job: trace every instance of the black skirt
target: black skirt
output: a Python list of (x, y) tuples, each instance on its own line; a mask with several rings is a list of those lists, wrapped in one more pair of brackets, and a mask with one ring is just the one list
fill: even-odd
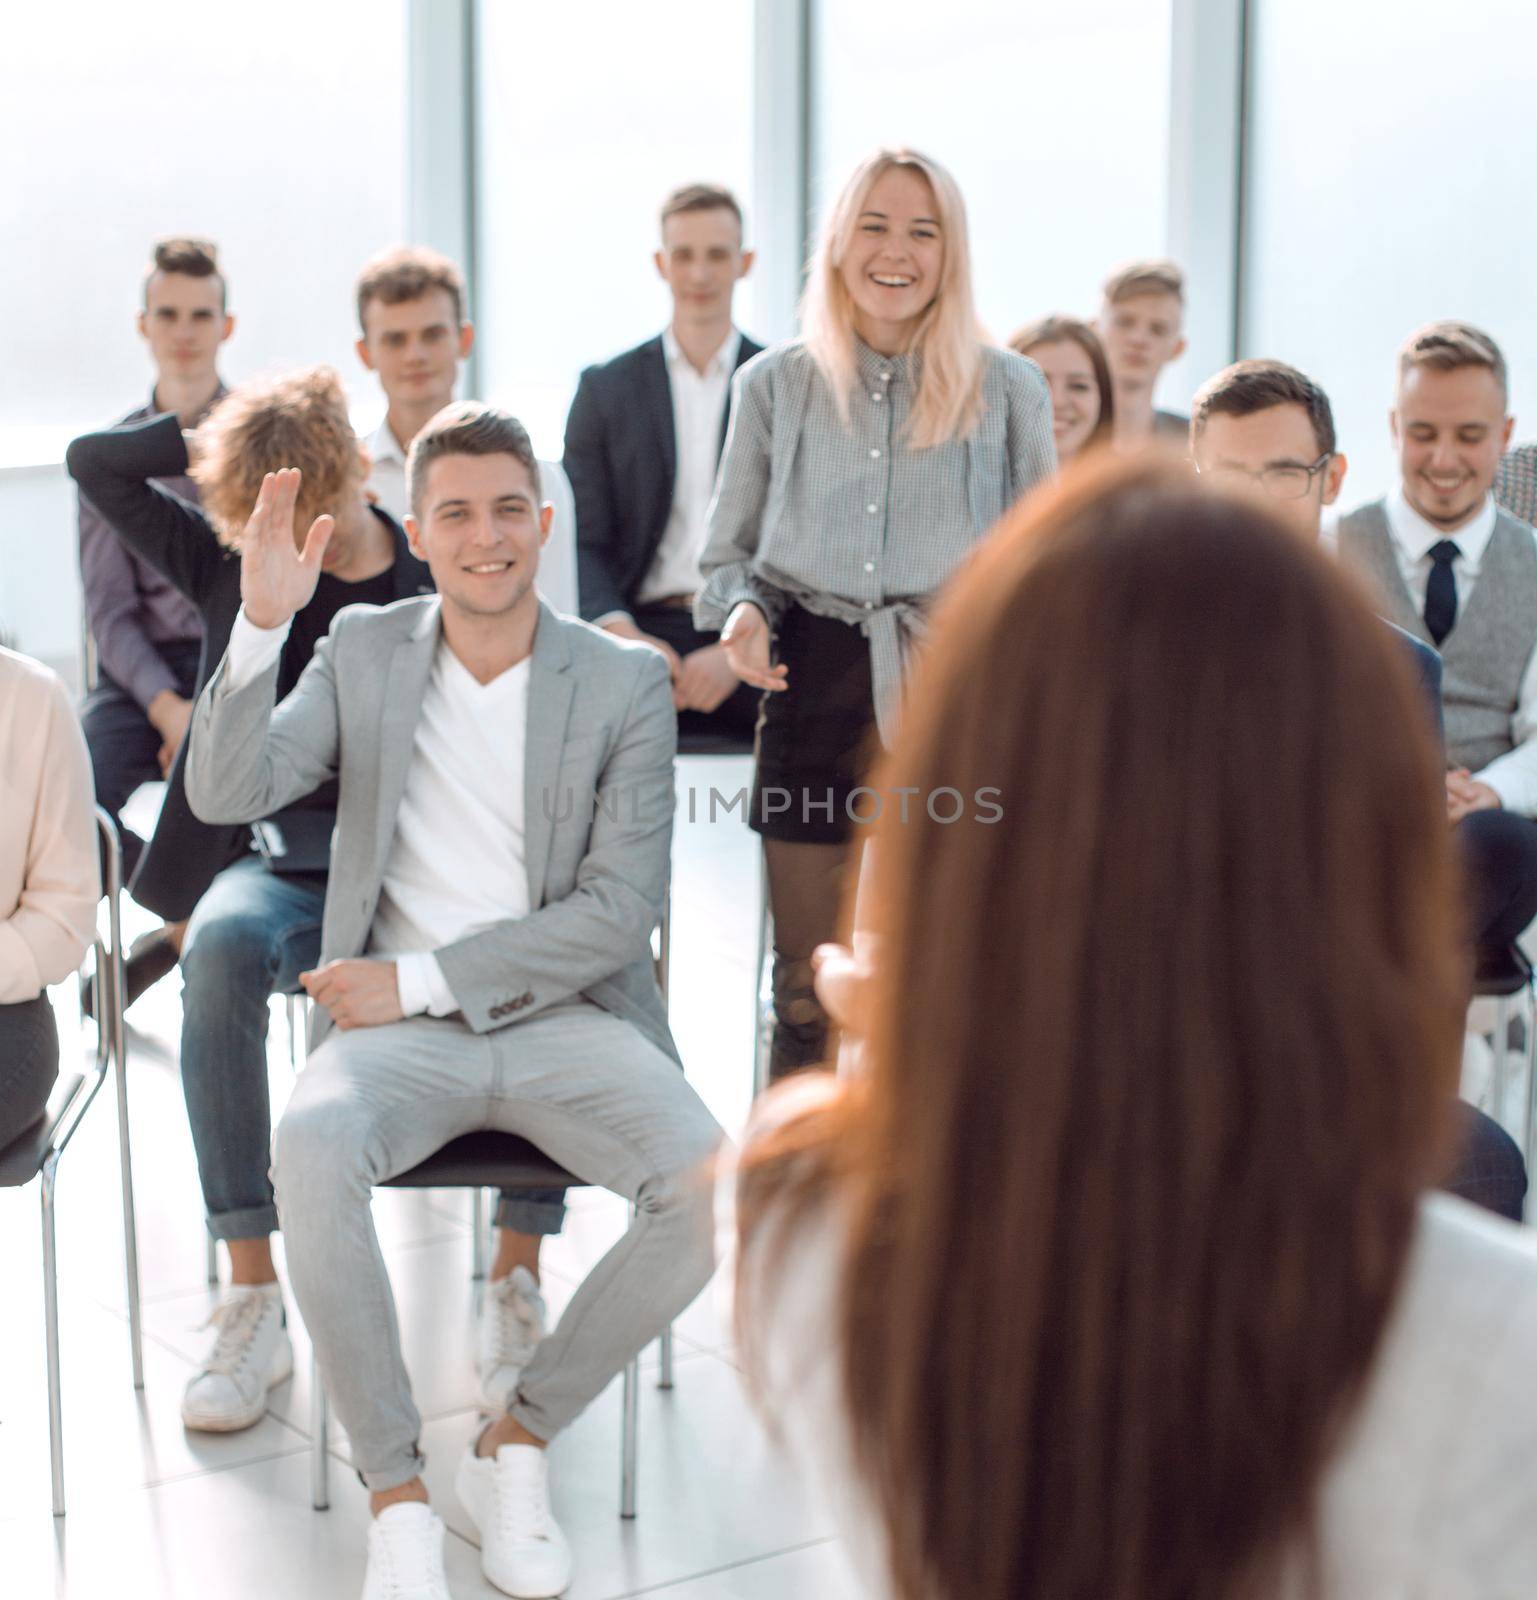
[(812, 843), (840, 843), (848, 840), (861, 815), (868, 817), (875, 808), (873, 798), (856, 794), (880, 750), (874, 712), (869, 641), (860, 628), (792, 606), (779, 626), (773, 657), (788, 667), (787, 689), (764, 693), (757, 726), (757, 757), (749, 826), (766, 838)]

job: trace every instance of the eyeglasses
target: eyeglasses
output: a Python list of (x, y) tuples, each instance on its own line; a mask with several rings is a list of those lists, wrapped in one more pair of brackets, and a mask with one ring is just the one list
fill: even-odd
[(1268, 467), (1257, 472), (1229, 465), (1206, 469), (1197, 468), (1198, 474), (1218, 481), (1244, 479), (1258, 482), (1271, 497), (1282, 500), (1296, 500), (1308, 495), (1314, 477), (1325, 468), (1332, 458), (1333, 452), (1325, 452), (1310, 466), (1285, 464)]

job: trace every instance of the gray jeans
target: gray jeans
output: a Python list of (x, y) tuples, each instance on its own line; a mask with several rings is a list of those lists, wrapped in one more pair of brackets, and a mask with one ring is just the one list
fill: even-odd
[(420, 1423), (403, 1360), (394, 1305), (370, 1210), (371, 1187), (413, 1167), (460, 1134), (491, 1127), (521, 1135), (579, 1178), (622, 1195), (639, 1208), (627, 1232), (594, 1267), (523, 1374), (510, 1413), (535, 1436), (547, 1440), (576, 1417), (639, 1350), (656, 1337), (701, 1290), (713, 1271), (708, 1160), (722, 1133), (674, 1061), (625, 1021), (577, 999), (488, 1034), (476, 1035), (459, 1020), (418, 1017), (385, 1026), (331, 1033), (300, 1077), (275, 1135), (274, 1178), (292, 1288), (315, 1346), (331, 1401), (352, 1442), (354, 1463), (373, 1492), (398, 1486), (421, 1473)]

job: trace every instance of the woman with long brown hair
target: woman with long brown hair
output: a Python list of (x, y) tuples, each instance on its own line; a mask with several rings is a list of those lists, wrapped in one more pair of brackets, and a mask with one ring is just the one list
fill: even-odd
[[(869, 920), (881, 954), (859, 1008), (864, 1071), (780, 1091), (746, 1145), (739, 1180), (738, 1332), (761, 1403), (832, 1505), (875, 1592), (910, 1600), (1343, 1600), (1537, 1593), (1536, 1255), (1511, 1227), (1426, 1190), (1447, 1166), (1466, 977), (1437, 758), (1400, 653), (1340, 575), (1256, 504), (1205, 490), (1173, 466), (1144, 462), (1078, 472), (1013, 514), (959, 575), (939, 611), (894, 754), (875, 783), (891, 802), (878, 829)], [(1002, 819), (951, 821), (925, 797), (999, 789)]]
[(1087, 450), (1112, 443), (1114, 430), (1114, 393), (1107, 358), (1097, 332), (1087, 323), (1068, 315), (1054, 314), (1036, 319), (1017, 330), (1008, 341), (1008, 348), (1033, 360), (1041, 369), (1051, 394), (1054, 438), (1059, 462), (1065, 464)]

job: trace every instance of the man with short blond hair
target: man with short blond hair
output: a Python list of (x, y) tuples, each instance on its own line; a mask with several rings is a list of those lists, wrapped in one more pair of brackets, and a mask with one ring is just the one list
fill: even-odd
[(1338, 533), (1339, 553), (1374, 585), (1385, 616), (1441, 652), (1448, 770), (1446, 781), (1448, 811), (1464, 843), (1481, 906), (1476, 916), (1485, 958), (1502, 954), (1537, 913), (1537, 654), (1537, 539), (1532, 528), (1500, 508), (1490, 492), (1514, 424), (1508, 412), (1508, 373), (1500, 348), (1487, 333), (1463, 321), (1439, 321), (1418, 329), (1400, 348), (1391, 424), (1401, 479), (1391, 492), (1342, 518)]
[[(120, 820), (121, 809), (140, 786), (163, 777), (176, 757), (190, 717), (201, 643), (201, 626), (195, 606), (122, 539), (88, 497), (81, 494), (78, 511), (79, 556), (87, 620), (97, 653), (98, 677), (82, 708), (82, 724), (91, 758), (97, 798), (118, 825), (123, 847), (123, 880), (131, 885), (145, 842)], [(195, 426), (225, 391), (216, 363), (234, 328), (216, 245), (204, 239), (173, 237), (156, 242), (145, 275), (137, 326), (156, 372), (149, 401), (120, 418), (119, 426), (174, 411), (185, 426)], [(136, 940), (126, 965), (126, 1003), (175, 966), (185, 926), (173, 920)], [(195, 501), (197, 490), (184, 476), (166, 485)]]
[(742, 209), (728, 189), (693, 182), (671, 192), (659, 211), (660, 242), (653, 263), (672, 295), (672, 317), (663, 334), (583, 373), (567, 421), (564, 462), (576, 497), (581, 615), (619, 637), (640, 640), (658, 650), (669, 663), (684, 744), (697, 737), (751, 738), (758, 693), (735, 679), (717, 637), (694, 629), (692, 614), (709, 505), (727, 425), (730, 386), (734, 372), (762, 348), (734, 326), (732, 308), (735, 286), (751, 269), (754, 253), (744, 248)]
[(1187, 348), (1184, 336), (1185, 276), (1179, 265), (1164, 258), (1130, 261), (1112, 273), (1103, 285), (1101, 306), (1095, 325), (1104, 346), (1115, 391), (1114, 445), (1123, 452), (1157, 441), (1184, 449), (1190, 419), (1179, 414), (1154, 408), (1154, 393), (1160, 374)]
[[(211, 1235), (227, 1243), (232, 1281), (214, 1316), (215, 1332), (208, 1355), (184, 1393), (182, 1415), (189, 1429), (225, 1432), (252, 1426), (265, 1413), (268, 1390), (291, 1372), (292, 1358), (269, 1240), (278, 1223), (269, 1174), (271, 1121), (266, 1069), (267, 1004), (272, 993), (290, 991), (316, 958), (335, 813), (334, 792), (320, 790), (251, 828), (207, 824), (194, 816), (187, 802), (185, 743), (172, 766), (159, 822), (138, 876), (140, 897), (164, 916), (189, 919), (181, 956), (184, 982), (180, 1066)], [(305, 477), (299, 499), (305, 514), (329, 518), (333, 531), (314, 593), (293, 624), (277, 671), (284, 692), (296, 684), (338, 610), (357, 603), (382, 605), (431, 590), (430, 572), (410, 552), (403, 529), (364, 496), (364, 460), (348, 419), (346, 395), (334, 370), (320, 366), (237, 388), (225, 397), (192, 436), (174, 412), (75, 440), (66, 454), (69, 472), (136, 553), (183, 593), (200, 615), (205, 639), (198, 689), (222, 657), (241, 603), (241, 562), (229, 556), (242, 545), (248, 513), (269, 473), (299, 464)], [(202, 508), (163, 486), (190, 471), (202, 494)]]

